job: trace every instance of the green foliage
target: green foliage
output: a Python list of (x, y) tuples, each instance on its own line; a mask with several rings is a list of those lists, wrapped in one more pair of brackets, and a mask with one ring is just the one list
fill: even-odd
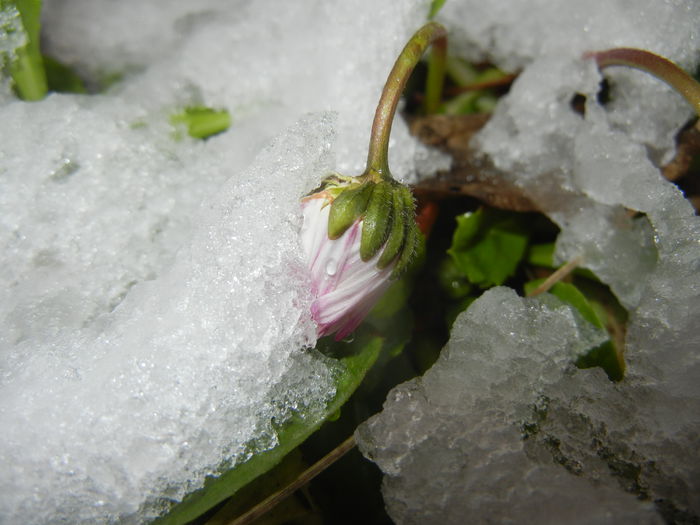
[(448, 251), (456, 266), (467, 278), (471, 283), (482, 288), (486, 288), (503, 284), (507, 278), (513, 276), (518, 265), (524, 256), (528, 241), (528, 232), (522, 222), (523, 215), (489, 208), (483, 208), (473, 212), (469, 212), (457, 217), (458, 226), (453, 235), (452, 245)]
[(445, 257), (441, 262), (438, 271), (438, 277), (441, 288), (446, 295), (451, 299), (460, 299), (469, 295), (473, 291), (473, 286), (458, 267), (452, 257)]
[(432, 20), (437, 14), (443, 6), (445, 4), (446, 0), (432, 0), (431, 3), (429, 12), (428, 17), (429, 20)]
[(311, 417), (297, 416), (281, 427), (278, 433), (279, 445), (270, 450), (258, 453), (246, 462), (236, 466), (217, 477), (208, 477), (203, 488), (190, 494), (180, 503), (174, 506), (168, 514), (156, 521), (160, 525), (178, 525), (185, 524), (201, 515), (225, 499), (236, 493), (243, 487), (275, 466), (288, 454), (319, 428), (326, 419), (337, 414), (342, 406), (360, 384), (368, 371), (377, 360), (383, 345), (383, 338), (375, 334), (371, 327), (365, 326), (359, 330), (354, 340), (349, 343), (331, 343), (327, 338), (322, 343), (330, 345), (343, 346), (342, 352), (347, 355), (338, 361), (343, 369), (336, 379), (336, 395), (328, 405), (321, 416)]
[(462, 92), (442, 103), (442, 113), (449, 115), (459, 115), (492, 112), (498, 100), (498, 96), (488, 86), (490, 82), (496, 84), (500, 81), (506, 79), (509, 75), (498, 68), (492, 67), (484, 69), (479, 69), (472, 64), (459, 58), (450, 56), (447, 60), (446, 71), (447, 75), (456, 88)]
[(529, 247), (526, 257), (527, 263), (545, 268), (555, 269), (554, 258), (555, 245), (552, 241), (551, 243), (534, 244)]
[[(299, 474), (310, 465), (304, 461), (301, 451), (297, 449), (290, 453), (274, 468), (247, 485), (238, 492), (235, 498), (229, 499), (215, 515), (205, 521), (206, 525), (227, 525), (271, 494), (283, 488), (294, 481)], [(255, 520), (255, 525), (277, 525), (297, 523), (307, 525), (320, 523), (305, 491), (298, 491), (271, 509), (264, 515)]]
[[(231, 126), (231, 117), (227, 110), (223, 109), (217, 109), (201, 106), (189, 106), (182, 111), (171, 116), (170, 121), (172, 125), (184, 128), (190, 137), (198, 139), (205, 139), (209, 137), (225, 131)], [(182, 135), (176, 134), (175, 138), (180, 139)]]
[[(28, 101), (35, 101), (43, 99), (49, 91), (67, 93), (78, 93), (83, 94), (87, 92), (83, 81), (75, 72), (65, 65), (54, 59), (41, 53), (40, 44), (41, 0), (0, 0), (0, 10), (7, 13), (16, 12), (20, 13), (21, 28), (27, 43), (16, 50), (16, 56), (12, 57), (7, 67), (13, 82), (13, 87), (19, 98)], [(0, 31), (11, 32), (17, 29), (10, 27), (0, 27)]]
[(43, 60), (48, 87), (51, 92), (67, 93), (86, 94), (87, 92), (84, 82), (72, 69), (49, 56), (44, 56)]

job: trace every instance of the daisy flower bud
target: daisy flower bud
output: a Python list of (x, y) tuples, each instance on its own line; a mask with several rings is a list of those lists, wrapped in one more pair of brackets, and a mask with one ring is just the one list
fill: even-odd
[(436, 52), (433, 57), (430, 96), (433, 101), (427, 106), (435, 106), (442, 87), (447, 46), (445, 29), (437, 23), (428, 23), (415, 33), (398, 57), (383, 89), (373, 122), (366, 171), (356, 178), (333, 175), (326, 178), (318, 189), (302, 199), (303, 221), (301, 241), (310, 275), (313, 298), (311, 312), (320, 336), (336, 334), (336, 340), (343, 339), (356, 328), (387, 289), (392, 278), (396, 278), (408, 267), (415, 252), (419, 234), (415, 218), (415, 204), (409, 188), (392, 179), (388, 165), (388, 145), (392, 122), (400, 96), (411, 72), (427, 47), (434, 43)]
[(391, 279), (401, 274), (412, 258), (418, 237), (413, 200), (409, 189), (395, 181), (365, 182), (353, 182), (340, 185), (334, 184), (336, 177), (330, 177), (331, 182), (302, 200), (303, 222), (301, 241), (310, 275), (313, 298), (311, 312), (320, 336), (336, 333), (336, 341), (344, 338), (358, 326), (389, 286)]

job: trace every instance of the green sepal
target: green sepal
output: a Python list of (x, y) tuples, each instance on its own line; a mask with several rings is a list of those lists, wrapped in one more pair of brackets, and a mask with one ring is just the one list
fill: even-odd
[(392, 210), (392, 196), (393, 184), (388, 181), (381, 181), (375, 185), (371, 195), (363, 221), (360, 249), (360, 255), (362, 260), (366, 262), (376, 254), (385, 242), (389, 234), (389, 228), (391, 220)]
[(411, 191), (406, 187), (402, 187), (401, 195), (403, 202), (403, 206), (402, 210), (406, 220), (405, 236), (401, 253), (392, 273), (392, 278), (398, 278), (408, 266), (415, 255), (420, 233), (415, 220), (415, 203)]
[(323, 191), (328, 192), (334, 198), (338, 196), (349, 184), (352, 184), (355, 178), (344, 176), (338, 173), (332, 172), (323, 179), (318, 187), (311, 191), (305, 196), (309, 196)]
[(372, 182), (366, 182), (354, 188), (349, 188), (343, 191), (334, 199), (330, 209), (328, 227), (328, 235), (330, 239), (334, 240), (340, 237), (365, 211), (370, 197), (375, 184)]
[(397, 189), (392, 194), (392, 221), (389, 232), (388, 238), (383, 251), (377, 263), (377, 268), (383, 269), (389, 265), (399, 254), (404, 242), (407, 216), (404, 209), (404, 199), (401, 190)]

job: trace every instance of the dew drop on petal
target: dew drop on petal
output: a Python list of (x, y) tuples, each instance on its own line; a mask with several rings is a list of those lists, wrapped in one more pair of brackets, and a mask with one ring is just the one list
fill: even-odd
[(333, 276), (337, 273), (338, 265), (337, 261), (333, 259), (331, 259), (327, 262), (326, 267), (326, 271), (327, 275), (332, 276)]

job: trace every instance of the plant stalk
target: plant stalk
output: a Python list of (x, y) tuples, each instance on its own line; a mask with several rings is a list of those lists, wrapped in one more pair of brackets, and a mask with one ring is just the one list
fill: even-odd
[(348, 438), (342, 443), (302, 473), (292, 482), (279, 491), (271, 495), (267, 498), (245, 513), (234, 520), (228, 525), (246, 525), (251, 524), (297, 490), (305, 485), (356, 446), (354, 435)]
[(645, 50), (630, 48), (616, 48), (603, 51), (586, 53), (584, 57), (590, 57), (595, 59), (597, 64), (600, 69), (610, 66), (620, 65), (635, 68), (649, 73), (664, 81), (681, 94), (693, 107), (696, 113), (700, 116), (700, 84), (690, 75), (670, 60)]
[(20, 14), (22, 25), (28, 40), (25, 46), (16, 50), (16, 57), (9, 69), (13, 80), (16, 92), (21, 99), (29, 101), (42, 100), (46, 95), (48, 90), (45, 71), (39, 43), (40, 33), (41, 0), (11, 0), (8, 4), (14, 6)]
[(434, 22), (430, 22), (417, 31), (405, 46), (396, 61), (388, 77), (380, 98), (375, 114), (370, 138), (367, 165), (365, 174), (382, 179), (390, 179), (391, 175), (388, 166), (388, 146), (393, 120), (399, 100), (411, 73), (427, 48), (433, 43), (434, 52), (432, 59), (432, 74), (428, 80), (428, 91), (426, 95), (426, 108), (433, 108), (437, 107), (442, 89), (446, 59), (447, 43), (447, 32), (443, 26)]

